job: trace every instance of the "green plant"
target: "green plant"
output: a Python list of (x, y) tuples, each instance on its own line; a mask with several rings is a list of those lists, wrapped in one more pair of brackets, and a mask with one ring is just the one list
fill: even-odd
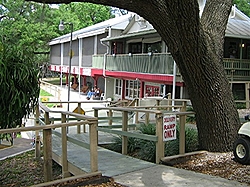
[(238, 109), (246, 109), (246, 104), (244, 103), (236, 103), (237, 110)]
[[(188, 115), (186, 118), (186, 122), (189, 123), (196, 123), (196, 118), (195, 114), (193, 115)], [(187, 107), (187, 111), (190, 112), (194, 112), (194, 111), (193, 107)]]
[(186, 127), (185, 130), (185, 135), (186, 139), (184, 140), (186, 140), (185, 149), (186, 152), (190, 152), (198, 150), (199, 145), (198, 138), (198, 131), (194, 128), (190, 127)]
[(141, 149), (138, 152), (138, 158), (144, 160), (151, 162), (155, 162), (156, 156), (155, 158), (155, 153), (156, 149), (155, 142), (151, 141), (140, 140)]
[[(0, 103), (1, 103), (0, 112), (3, 115), (0, 115), (0, 125), (1, 129), (20, 127), (22, 123), (22, 119), (28, 116), (33, 110), (38, 101), (40, 87), (38, 81), (38, 74), (39, 70), (38, 68), (25, 53), (24, 51), (19, 51), (13, 46), (8, 46), (0, 42), (3, 48), (0, 52), (0, 88), (1, 92)], [(0, 139), (8, 138), (7, 134), (1, 134)], [(10, 141), (13, 141), (11, 136)]]
[[(128, 138), (128, 153), (140, 159), (146, 160), (151, 162), (155, 162), (155, 153), (156, 149), (155, 142), (151, 141), (148, 141), (136, 138)], [(185, 152), (190, 152), (198, 150), (198, 133), (196, 129), (191, 127), (186, 127), (185, 130), (186, 145), (185, 146)], [(177, 123), (176, 133), (177, 139), (165, 142), (165, 156), (168, 156), (175, 155), (179, 154), (179, 126)], [(117, 152), (121, 152), (122, 148), (122, 139), (123, 138), (119, 137), (114, 139), (115, 143), (108, 145), (107, 148)], [(155, 135), (155, 124), (149, 124), (147, 125), (143, 124), (140, 129), (140, 131), (144, 134)], [(133, 153), (136, 152), (136, 154)]]
[(143, 134), (154, 135), (155, 135), (156, 131), (156, 129), (155, 124), (151, 124), (145, 125), (147, 124), (141, 124), (140, 128), (139, 129)]
[[(139, 139), (131, 137), (129, 137), (128, 140), (128, 153), (132, 153), (136, 151), (136, 150), (140, 148), (140, 143)], [(120, 136), (114, 138), (114, 143), (110, 144), (106, 146), (107, 148), (117, 152), (121, 152), (122, 150), (122, 137)]]

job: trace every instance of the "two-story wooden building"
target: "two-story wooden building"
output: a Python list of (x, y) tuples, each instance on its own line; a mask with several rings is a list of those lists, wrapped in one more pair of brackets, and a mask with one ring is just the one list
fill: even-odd
[[(139, 97), (162, 96), (168, 93), (173, 93), (175, 98), (188, 98), (184, 84), (172, 57), (168, 50), (167, 44), (162, 39), (149, 22), (136, 14), (131, 14), (112, 19), (78, 31), (73, 33), (73, 47), (74, 55), (72, 61), (72, 73), (74, 77), (80, 77), (79, 81), (81, 85), (96, 85), (104, 90), (106, 97), (128, 99)], [(236, 99), (249, 100), (250, 76), (250, 19), (235, 7), (233, 7), (228, 23), (226, 31), (224, 49), (224, 59), (225, 69), (235, 95)], [(69, 34), (55, 39), (50, 42), (51, 48), (51, 70), (68, 74), (69, 48)], [(203, 5), (201, 3), (201, 11)]]
[[(105, 90), (105, 81), (103, 75), (95, 75), (93, 71), (96, 69), (92, 65), (92, 61), (93, 55), (102, 54), (106, 54), (107, 50), (106, 46), (99, 41), (103, 38), (110, 37), (113, 35), (118, 35), (125, 29), (131, 18), (131, 15), (126, 15), (120, 17), (114, 18), (74, 32), (72, 34), (72, 53), (73, 55), (71, 61), (71, 75), (75, 78), (70, 84), (78, 82), (80, 86), (87, 85), (90, 87), (94, 87), (94, 85), (98, 85), (102, 90)], [(59, 72), (62, 74), (68, 75), (69, 71), (69, 65), (70, 43), (71, 35), (70, 33), (54, 39), (49, 43), (51, 48), (50, 53), (50, 70), (53, 71)], [(70, 83), (71, 80), (68, 80), (68, 76), (66, 76), (66, 84)], [(112, 35), (110, 34), (112, 29)]]

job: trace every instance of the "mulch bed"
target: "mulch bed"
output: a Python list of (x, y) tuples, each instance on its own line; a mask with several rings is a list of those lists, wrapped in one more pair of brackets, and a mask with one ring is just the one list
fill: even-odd
[(12, 146), (9, 145), (1, 144), (0, 144), (0, 149), (4, 149)]
[(44, 187), (46, 186), (47, 187), (128, 187), (113, 181), (115, 180), (111, 177), (103, 176), (100, 174), (101, 175), (97, 175), (89, 177), (84, 177), (70, 180), (62, 182), (56, 181), (53, 182), (55, 183), (48, 185), (44, 185)]

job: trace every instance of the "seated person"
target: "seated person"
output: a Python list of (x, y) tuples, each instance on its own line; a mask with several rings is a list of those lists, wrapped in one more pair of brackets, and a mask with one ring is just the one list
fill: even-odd
[(100, 88), (96, 88), (95, 91), (95, 95), (96, 97), (100, 97), (101, 93)]
[(87, 97), (86, 97), (88, 101), (94, 94), (95, 96), (95, 93), (93, 89), (87, 93)]

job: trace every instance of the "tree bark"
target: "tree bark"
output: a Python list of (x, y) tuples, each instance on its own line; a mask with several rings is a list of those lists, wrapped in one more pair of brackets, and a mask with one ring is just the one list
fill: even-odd
[[(149, 0), (145, 1), (139, 0), (128, 1), (124, 0), (74, 0), (74, 1), (89, 2), (113, 6), (129, 10), (137, 13), (151, 23), (166, 43), (175, 61), (179, 68), (186, 86), (194, 109), (196, 113), (200, 147), (205, 150), (222, 152), (232, 150), (232, 145), (237, 136), (237, 132), (240, 126), (239, 118), (227, 77), (226, 76), (223, 64), (223, 46), (226, 27), (232, 4), (232, 0), (218, 0), (208, 1), (200, 18), (199, 13), (199, 6), (197, 0), (182, 0), (178, 1), (174, 0)], [(53, 3), (68, 3), (73, 1), (67, 0), (34, 0), (38, 2)]]

